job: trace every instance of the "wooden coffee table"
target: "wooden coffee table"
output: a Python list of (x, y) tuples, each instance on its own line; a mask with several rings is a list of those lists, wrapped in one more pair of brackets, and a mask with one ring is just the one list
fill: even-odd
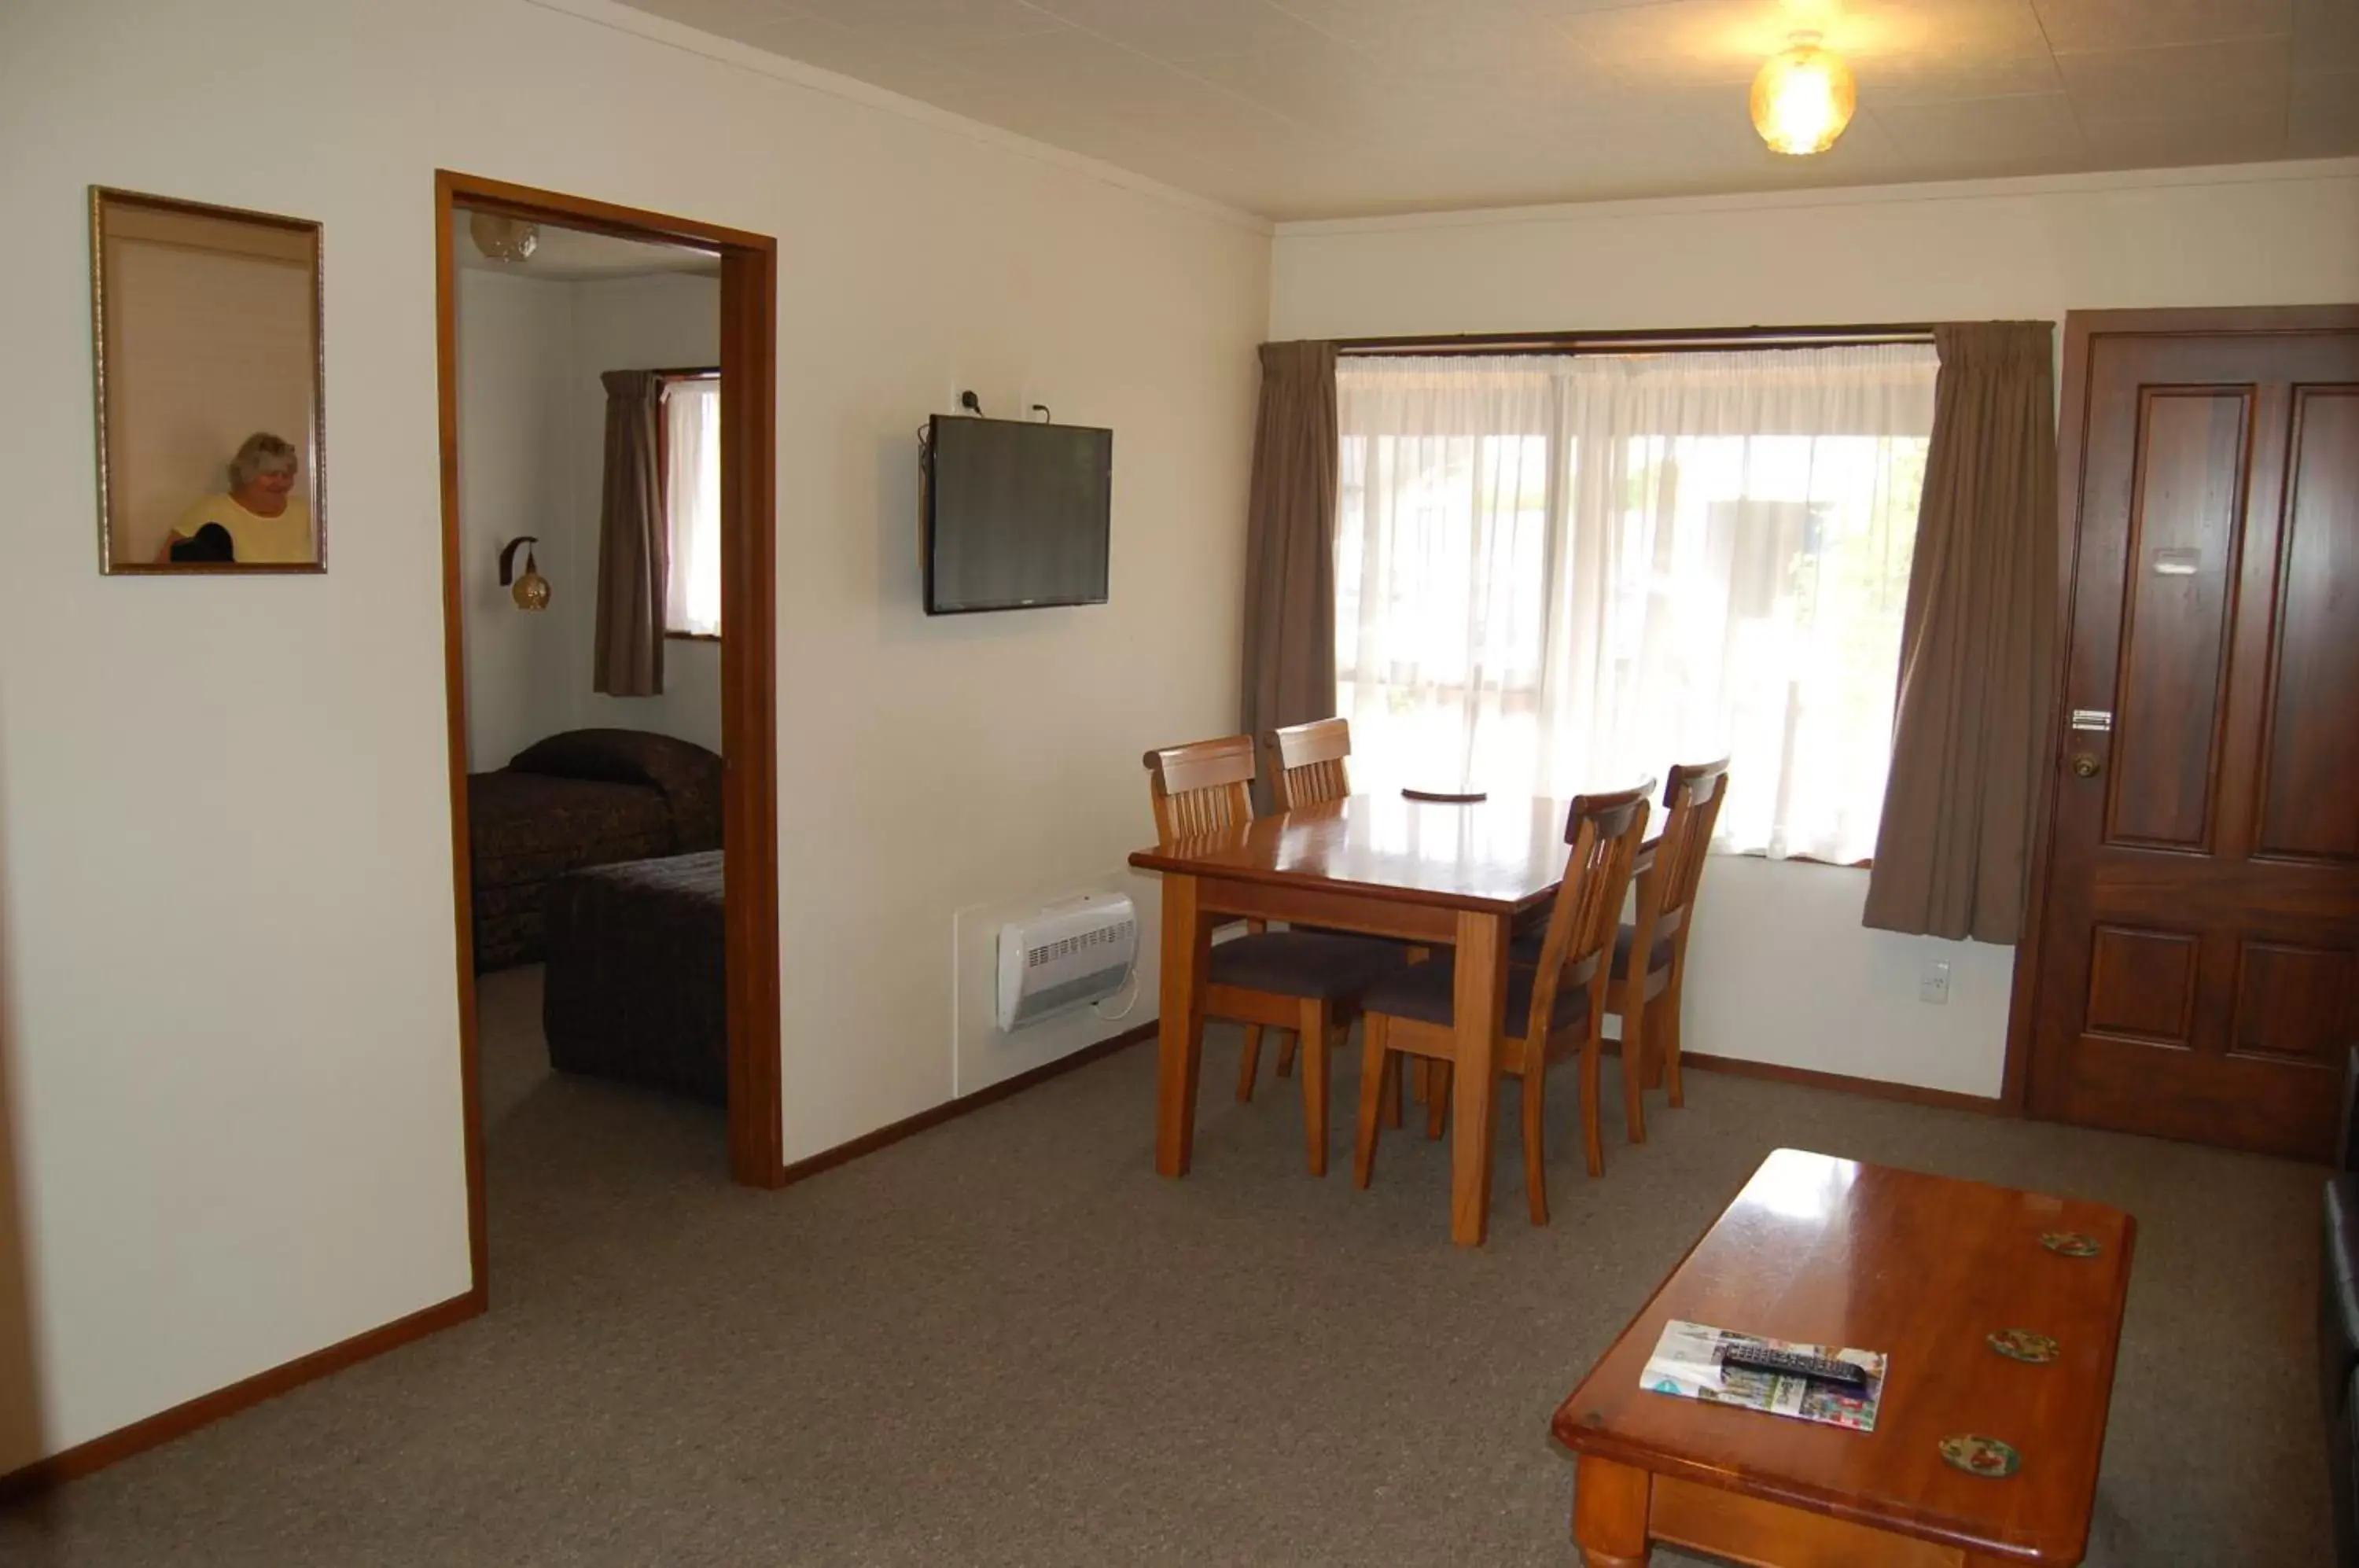
[[(1658, 1541), (1774, 1568), (2080, 1563), (2085, 1553), (2136, 1230), (2131, 1215), (2100, 1205), (1780, 1149), (1771, 1155), (1553, 1418), (1553, 1432), (1578, 1456), (1572, 1532), (1589, 1568), (1636, 1568)], [(1867, 1433), (1642, 1390), (1639, 1375), (1672, 1318), (1779, 1338), (1885, 1351), (1890, 1359), (1875, 1431)], [(1999, 1439), (2020, 1454), (2019, 1469), (2002, 1478), (1965, 1473), (1943, 1459), (1942, 1439), (1966, 1434)], [(1986, 1336), (2011, 1328), (2049, 1337), (2059, 1345), (2053, 1361), (2034, 1365), (1998, 1354)], [(2095, 1243), (2093, 1256), (2071, 1256), (2068, 1236)]]

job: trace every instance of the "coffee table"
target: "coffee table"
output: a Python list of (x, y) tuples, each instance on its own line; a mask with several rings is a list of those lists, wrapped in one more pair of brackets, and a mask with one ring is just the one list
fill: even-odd
[[(1638, 1568), (1658, 1541), (1774, 1568), (2081, 1563), (2086, 1549), (2136, 1230), (2131, 1215), (2107, 1206), (1780, 1149), (1773, 1153), (1553, 1417), (1553, 1432), (1577, 1457), (1572, 1532), (1589, 1568)], [(1865, 1433), (1641, 1389), (1640, 1372), (1672, 1318), (1773, 1337), (1886, 1352), (1890, 1363), (1875, 1432)], [(2002, 1477), (1965, 1472), (1943, 1458), (1943, 1439), (1967, 1435), (1999, 1439), (2019, 1454), (2019, 1468)], [(2054, 1360), (2035, 1364), (2003, 1355), (1987, 1337), (2012, 1329), (2054, 1340)]]

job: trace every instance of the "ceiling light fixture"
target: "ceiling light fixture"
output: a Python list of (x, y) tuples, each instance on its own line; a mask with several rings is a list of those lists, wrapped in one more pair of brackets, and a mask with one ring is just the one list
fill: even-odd
[(1857, 89), (1852, 71), (1841, 57), (1821, 47), (1817, 32), (1792, 34), (1787, 49), (1768, 60), (1752, 84), (1750, 102), (1752, 121), (1771, 151), (1803, 157), (1825, 151), (1834, 144), (1850, 122), (1856, 105)]
[(526, 262), (536, 250), (540, 234), (538, 223), (484, 212), (475, 212), (470, 215), (469, 233), (474, 245), (485, 258), (497, 262), (513, 264)]

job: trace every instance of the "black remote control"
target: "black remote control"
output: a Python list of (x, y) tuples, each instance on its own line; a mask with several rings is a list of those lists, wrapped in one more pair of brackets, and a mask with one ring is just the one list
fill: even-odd
[(1733, 1345), (1721, 1353), (1723, 1366), (1775, 1376), (1799, 1377), (1863, 1393), (1870, 1381), (1867, 1370), (1853, 1362), (1762, 1346)]

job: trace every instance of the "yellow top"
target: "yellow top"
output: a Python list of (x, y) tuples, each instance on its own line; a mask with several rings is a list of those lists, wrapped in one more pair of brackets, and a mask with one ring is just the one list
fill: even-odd
[(236, 562), (312, 564), (316, 560), (307, 500), (289, 495), (284, 512), (269, 518), (252, 513), (226, 493), (205, 497), (187, 510), (175, 526), (175, 532), (191, 539), (205, 524), (218, 523), (232, 535)]

